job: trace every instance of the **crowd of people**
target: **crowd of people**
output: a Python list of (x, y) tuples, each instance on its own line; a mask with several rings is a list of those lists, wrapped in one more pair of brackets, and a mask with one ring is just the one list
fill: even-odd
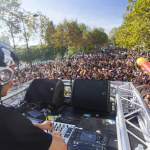
[(16, 86), (31, 80), (36, 79), (42, 78), (53, 79), (72, 80), (77, 79), (103, 80), (118, 81), (122, 81), (133, 82), (134, 85), (137, 86), (145, 84), (150, 84), (150, 78), (148, 74), (142, 70), (141, 69), (136, 62), (136, 58), (143, 57), (148, 60), (147, 53), (143, 52), (137, 52), (135, 51), (131, 52), (133, 53), (119, 50), (116, 51), (108, 51), (96, 53), (90, 53), (82, 55), (75, 55), (68, 57), (61, 58), (57, 58), (53, 61), (51, 61), (44, 63), (40, 63), (34, 64), (31, 69), (30, 65), (26, 65), (25, 67), (20, 69), (19, 71), (16, 69), (13, 80), (13, 85)]

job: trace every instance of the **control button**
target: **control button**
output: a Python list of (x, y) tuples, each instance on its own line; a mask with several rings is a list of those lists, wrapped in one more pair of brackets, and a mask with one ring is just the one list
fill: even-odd
[(98, 142), (101, 138), (101, 136), (97, 136), (97, 137)]

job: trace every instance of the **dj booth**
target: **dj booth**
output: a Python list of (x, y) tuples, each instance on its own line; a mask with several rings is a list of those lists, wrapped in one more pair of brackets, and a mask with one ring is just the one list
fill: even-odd
[[(66, 143), (69, 150), (116, 150), (145, 149), (150, 149), (150, 113), (148, 108), (144, 102), (142, 98), (132, 83), (128, 82), (120, 82), (96, 80), (81, 80), (77, 79), (73, 81), (66, 80), (64, 81), (60, 80), (40, 79), (36, 79), (27, 85), (10, 90), (8, 95), (2, 99), (4, 104), (13, 106), (21, 113), (33, 122), (42, 122), (45, 120), (49, 120), (53, 122), (54, 131), (48, 130), (44, 132), (62, 131), (62, 136)], [(14, 95), (15, 101), (12, 100)]]

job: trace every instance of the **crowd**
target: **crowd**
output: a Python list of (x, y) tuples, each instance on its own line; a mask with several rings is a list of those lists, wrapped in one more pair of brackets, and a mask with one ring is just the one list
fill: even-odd
[(134, 51), (131, 53), (119, 50), (114, 52), (112, 51), (103, 52), (97, 53), (89, 53), (84, 55), (74, 55), (70, 57), (58, 58), (53, 61), (50, 61), (46, 63), (36, 63), (38, 64), (32, 66), (32, 68), (28, 65), (18, 71), (16, 69), (15, 74), (13, 80), (13, 85), (15, 86), (26, 82), (35, 79), (43, 78), (54, 79), (70, 80), (79, 79), (103, 80), (118, 81), (123, 81), (132, 82), (136, 86), (146, 84), (150, 84), (150, 79), (149, 75), (145, 72), (141, 70), (141, 68), (137, 65), (136, 60), (136, 59), (140, 57), (143, 57), (148, 60), (146, 52), (141, 52), (139, 53)]
[[(148, 59), (146, 52), (137, 52), (133, 51), (131, 54), (131, 52), (121, 51), (117, 50), (119, 51), (108, 51), (97, 53), (89, 53), (84, 55), (74, 55), (70, 57), (58, 58), (57, 57), (54, 61), (50, 61), (46, 63), (38, 63), (32, 66), (32, 68), (28, 65), (18, 71), (19, 70), (15, 70), (15, 72), (13, 80), (13, 86), (16, 86), (31, 80), (36, 79), (42, 78), (53, 79), (72, 80), (77, 79), (101, 80), (120, 81), (133, 82), (134, 86), (145, 85), (150, 85), (150, 78), (148, 74), (140, 68), (136, 62), (137, 58), (142, 57), (143, 57), (149, 61), (149, 57)], [(145, 101), (148, 105), (150, 108), (150, 96), (146, 97)]]

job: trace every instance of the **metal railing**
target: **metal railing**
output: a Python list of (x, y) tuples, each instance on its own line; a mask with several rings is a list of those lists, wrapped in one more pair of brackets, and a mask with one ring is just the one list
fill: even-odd
[[(141, 96), (132, 83), (129, 82), (123, 85), (119, 84), (117, 85), (116, 83), (116, 93), (117, 111), (116, 121), (117, 123), (117, 133), (119, 138), (118, 139), (118, 146), (119, 150), (123, 150), (125, 149), (130, 150), (129, 139), (127, 133), (132, 135), (135, 138), (145, 145), (146, 145), (149, 150), (150, 148), (150, 113), (149, 109), (143, 100)], [(127, 124), (131, 126), (136, 130), (142, 134), (143, 134), (144, 138), (144, 140), (131, 131), (127, 128)], [(136, 117), (138, 121), (140, 127), (139, 127), (135, 124), (132, 122), (130, 121)]]

